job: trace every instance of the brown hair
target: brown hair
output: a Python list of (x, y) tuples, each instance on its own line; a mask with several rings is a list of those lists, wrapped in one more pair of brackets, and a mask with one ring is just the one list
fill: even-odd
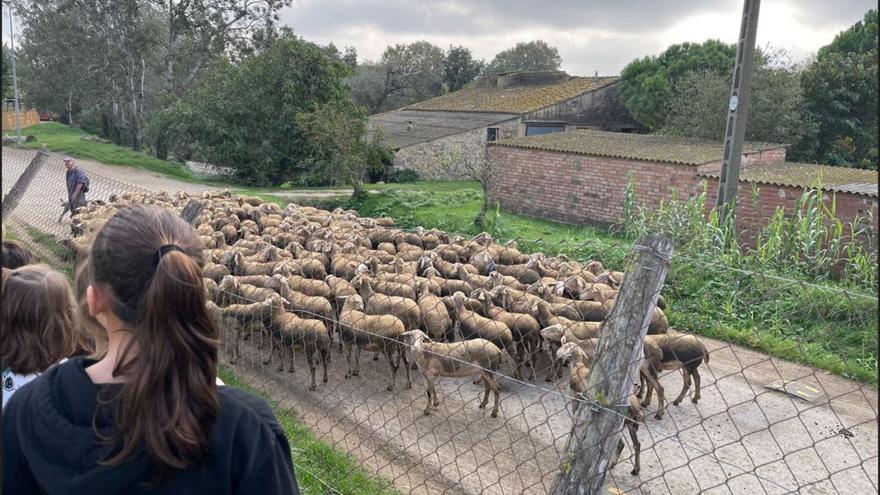
[(2, 268), (15, 269), (27, 265), (39, 263), (39, 258), (19, 242), (12, 240), (4, 240), (2, 243)]
[(129, 377), (112, 401), (117, 419), (115, 431), (108, 436), (95, 432), (103, 440), (114, 446), (113, 455), (102, 462), (107, 466), (117, 465), (144, 448), (156, 465), (160, 476), (196, 466), (204, 456), (211, 430), (219, 413), (219, 404), (215, 379), (219, 346), (216, 330), (207, 312), (205, 291), (201, 273), (203, 244), (192, 227), (169, 211), (155, 206), (133, 206), (121, 209), (107, 221), (94, 239), (88, 261), (89, 267), (79, 272), (108, 293), (110, 310), (126, 324), (132, 338), (122, 350), (113, 370), (113, 375)]
[(74, 351), (77, 337), (75, 304), (67, 279), (61, 274), (44, 265), (27, 265), (13, 270), (2, 268), (2, 326), (0, 330), (0, 339), (2, 343), (2, 363), (18, 374), (30, 374), (44, 371)]

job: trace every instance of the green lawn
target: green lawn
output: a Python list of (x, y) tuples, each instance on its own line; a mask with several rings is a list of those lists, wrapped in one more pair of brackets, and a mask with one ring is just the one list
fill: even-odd
[(221, 367), (217, 372), (226, 385), (241, 389), (261, 397), (269, 402), (290, 443), (299, 488), (303, 494), (319, 494), (332, 493), (328, 490), (327, 485), (344, 494), (371, 495), (386, 495), (399, 494), (391, 486), (390, 482), (369, 473), (359, 466), (356, 460), (336, 450), (331, 446), (316, 439), (308, 427), (299, 420), (294, 412), (280, 407), (277, 402), (242, 381), (229, 368)]
[(93, 160), (110, 165), (132, 166), (167, 175), (183, 181), (196, 182), (202, 182), (190, 174), (183, 166), (153, 157), (145, 153), (133, 151), (129, 148), (92, 141), (83, 141), (79, 137), (89, 133), (77, 128), (54, 122), (46, 122), (27, 127), (24, 133), (36, 136), (36, 141), (26, 144), (30, 148), (39, 149), (44, 143), (53, 152), (67, 154), (74, 157)]

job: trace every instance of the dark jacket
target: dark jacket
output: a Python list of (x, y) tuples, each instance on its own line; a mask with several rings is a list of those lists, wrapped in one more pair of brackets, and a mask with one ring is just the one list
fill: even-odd
[[(266, 402), (245, 392), (225, 386), (219, 387), (220, 413), (211, 433), (206, 456), (197, 468), (173, 473), (158, 487), (146, 486), (156, 475), (143, 450), (113, 468), (99, 466), (98, 461), (106, 457), (108, 446), (99, 442), (92, 428), (99, 393), (113, 392), (113, 384), (95, 385), (84, 370), (94, 361), (75, 358), (48, 371), (16, 392), (3, 412), (3, 493), (11, 495), (36, 493), (81, 495), (94, 493), (101, 495), (154, 493), (169, 494), (199, 493), (220, 494), (256, 493), (263, 494), (298, 494), (288, 441)], [(113, 430), (112, 413), (97, 416), (96, 423), (101, 432)]]

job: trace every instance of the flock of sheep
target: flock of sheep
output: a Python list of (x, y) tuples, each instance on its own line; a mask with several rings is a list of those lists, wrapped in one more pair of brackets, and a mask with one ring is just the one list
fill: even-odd
[[(384, 356), (389, 368), (388, 390), (393, 390), (398, 371), (403, 368), (407, 388), (411, 387), (410, 357), (426, 381), (426, 416), (439, 402), (434, 382), (440, 377), (475, 377), (485, 388), (480, 408), (486, 407), (490, 392), (495, 396), (491, 416), (497, 417), (501, 393), (494, 374), (510, 360), (513, 378), (535, 380), (538, 354), (546, 352), (551, 362), (546, 381), (561, 377), (566, 361), (570, 369), (570, 386), (575, 395), (584, 392), (602, 325), (611, 310), (624, 273), (606, 270), (598, 261), (582, 263), (559, 256), (521, 253), (513, 241), (500, 245), (485, 233), (469, 239), (435, 230), (400, 231), (390, 218), (362, 218), (353, 210), (324, 210), (290, 204), (285, 209), (257, 198), (210, 191), (198, 196), (184, 193), (126, 193), (80, 208), (72, 220), (73, 237), (66, 242), (78, 257), (86, 253), (91, 237), (119, 207), (139, 203), (156, 204), (187, 216), (205, 243), (205, 278), (209, 310), (220, 328), (235, 328), (230, 361), (238, 359), (241, 339), (262, 335), (271, 348), (263, 364), (278, 360), (278, 370), (294, 370), (294, 352), (304, 352), (311, 374), (310, 391), (317, 388), (316, 367), (321, 364), (325, 383), (334, 341), (347, 358), (347, 378), (358, 375), (361, 350)], [(636, 433), (655, 388), (659, 401), (655, 418), (663, 417), (665, 396), (657, 374), (662, 370), (682, 369), (683, 389), (673, 403), (678, 405), (695, 382), (694, 404), (700, 399), (699, 365), (710, 358), (703, 344), (692, 335), (668, 334), (663, 296), (659, 297), (646, 338), (638, 397), (632, 396), (626, 422), (636, 451), (634, 475), (639, 472), (639, 444)], [(573, 399), (575, 411), (581, 400)]]

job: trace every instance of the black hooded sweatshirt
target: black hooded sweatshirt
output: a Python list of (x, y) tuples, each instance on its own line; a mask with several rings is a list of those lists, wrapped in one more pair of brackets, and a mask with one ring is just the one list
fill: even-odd
[[(17, 391), (3, 411), (3, 449), (2, 492), (7, 495), (28, 494), (72, 495), (157, 494), (298, 494), (289, 445), (283, 431), (266, 402), (240, 390), (224, 386), (218, 387), (219, 414), (211, 432), (205, 458), (197, 467), (184, 471), (175, 471), (157, 486), (148, 485), (156, 479), (154, 466), (143, 450), (110, 469), (97, 463), (108, 454), (108, 446), (97, 439), (92, 424), (100, 394), (114, 391), (106, 388), (120, 385), (95, 385), (84, 370), (95, 361), (75, 358), (53, 368)], [(99, 431), (108, 432), (113, 428), (112, 414), (101, 414), (95, 419)]]

